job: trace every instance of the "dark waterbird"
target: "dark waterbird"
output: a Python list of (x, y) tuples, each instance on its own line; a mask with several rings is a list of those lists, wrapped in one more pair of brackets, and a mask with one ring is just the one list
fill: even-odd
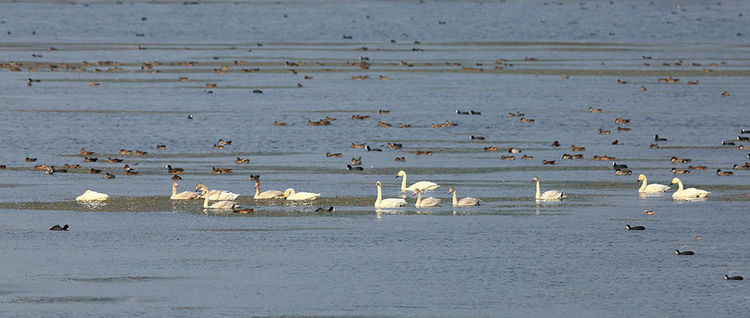
[(614, 161), (612, 165), (614, 170), (619, 170), (626, 169), (629, 167), (625, 164), (621, 164), (619, 165), (615, 163)]
[(48, 230), (55, 231), (68, 231), (69, 227), (68, 223), (63, 226), (61, 226), (58, 224), (53, 226)]
[(667, 141), (667, 139), (665, 138), (661, 138), (657, 135), (655, 133), (654, 137), (654, 141)]
[(631, 227), (630, 225), (626, 225), (626, 229), (629, 230), (645, 230), (645, 227), (641, 226), (633, 226)]
[(675, 253), (677, 255), (694, 255), (694, 252), (692, 251), (682, 251), (676, 250)]
[(355, 167), (351, 165), (347, 165), (346, 168), (347, 170), (362, 171), (365, 169), (362, 167), (357, 166)]
[(745, 279), (741, 276), (732, 276), (724, 275), (725, 280), (742, 280)]
[(315, 211), (316, 212), (330, 212), (334, 211), (334, 207), (332, 206), (330, 206), (330, 207), (326, 209), (322, 207), (317, 208)]

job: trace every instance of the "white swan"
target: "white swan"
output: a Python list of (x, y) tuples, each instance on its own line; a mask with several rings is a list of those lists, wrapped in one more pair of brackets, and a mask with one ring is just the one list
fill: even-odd
[(295, 192), (295, 190), (291, 188), (287, 188), (289, 189), (286, 189), (283, 195), (286, 199), (286, 200), (295, 201), (313, 200), (317, 199), (320, 195), (319, 193), (301, 192)]
[(670, 187), (665, 185), (659, 184), (647, 184), (647, 179), (645, 175), (644, 174), (640, 174), (637, 181), (641, 181), (642, 180), (643, 182), (641, 186), (638, 191), (638, 192), (643, 193), (659, 193), (667, 191)]
[(204, 209), (221, 210), (234, 210), (235, 207), (239, 207), (235, 202), (231, 201), (218, 201), (209, 205), (209, 196), (206, 195), (204, 198), (204, 202), (203, 205)]
[(170, 198), (172, 200), (187, 200), (198, 199), (201, 195), (200, 193), (194, 192), (184, 191), (186, 192), (177, 193), (177, 188), (178, 184), (177, 182), (173, 182), (172, 187), (172, 194)]
[(74, 200), (79, 201), (104, 201), (108, 199), (109, 195), (101, 193), (96, 192), (91, 190), (87, 190), (81, 195), (79, 196)]
[(565, 196), (563, 192), (556, 190), (551, 190), (547, 191), (542, 194), (540, 194), (540, 181), (538, 177), (534, 177), (531, 181), (536, 182), (536, 192), (535, 199), (538, 200), (548, 201), (557, 200), (561, 200), (567, 198), (567, 196)]
[(672, 198), (676, 200), (687, 200), (704, 198), (711, 193), (701, 189), (691, 188), (683, 189), (683, 184), (679, 178), (674, 178), (670, 184), (678, 183), (678, 190), (673, 193)]
[(439, 205), (442, 200), (432, 197), (428, 197), (423, 200), (422, 201), (421, 194), (421, 190), (417, 189), (413, 191), (415, 192), (413, 193), (417, 195), (417, 200), (415, 204), (415, 207), (419, 208), (426, 207), (433, 207)]
[(460, 206), (476, 206), (480, 204), (480, 200), (476, 198), (472, 197), (467, 197), (460, 199), (462, 200), (457, 200), (457, 195), (454, 187), (450, 186), (449, 190), (449, 194), (452, 193), (452, 203), (453, 207)]
[(261, 191), (259, 177), (252, 177), (248, 179), (250, 180), (254, 180), (255, 182), (255, 187), (256, 191), (254, 197), (252, 198), (257, 199), (271, 199), (282, 198), (284, 197), (284, 193), (280, 191), (274, 190), (269, 190), (262, 192)]
[(377, 198), (374, 204), (375, 208), (392, 208), (401, 207), (407, 205), (406, 200), (401, 198), (394, 198), (382, 199), (381, 181), (376, 181), (377, 191)]
[(217, 190), (209, 190), (203, 183), (198, 183), (196, 186), (196, 191), (201, 191), (201, 194), (199, 198), (203, 198), (207, 196), (211, 200), (236, 200), (239, 196), (239, 194), (232, 193), (227, 191)]
[(408, 187), (406, 187), (406, 180), (407, 174), (402, 170), (397, 173), (397, 178), (403, 176), (401, 188), (402, 192), (410, 191), (412, 192), (418, 189), (422, 191), (432, 191), (438, 188), (440, 186), (434, 182), (426, 181), (420, 181), (415, 183)]

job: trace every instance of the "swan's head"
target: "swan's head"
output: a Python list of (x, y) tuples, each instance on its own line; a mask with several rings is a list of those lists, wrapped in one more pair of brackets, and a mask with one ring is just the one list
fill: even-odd
[(177, 182), (173, 182), (172, 185), (173, 187), (177, 187), (178, 185), (178, 183)]
[(415, 195), (421, 194), (421, 190), (419, 189), (415, 189), (413, 193), (413, 196), (417, 196)]
[(381, 182), (379, 181), (377, 181), (376, 184), (376, 186), (380, 187), (381, 186)]
[(451, 194), (455, 191), (455, 189), (452, 185), (451, 187), (450, 185), (448, 193)]
[(290, 188), (289, 188), (285, 190), (284, 194), (284, 198), (286, 198), (290, 196), (295, 194), (295, 193), (294, 189)]
[(673, 178), (671, 182), (671, 184), (679, 183), (681, 182), (679, 178)]
[(532, 182), (539, 182), (540, 181), (538, 177), (535, 176), (532, 180)]
[(199, 182), (196, 186), (195, 191), (196, 192), (208, 191), (208, 189), (204, 184), (200, 183)]
[(644, 174), (640, 174), (637, 181), (638, 181), (638, 182), (643, 180), (647, 178), (646, 177)]
[(397, 173), (396, 179), (397, 178), (403, 176), (407, 175), (406, 174), (405, 171), (401, 170)]

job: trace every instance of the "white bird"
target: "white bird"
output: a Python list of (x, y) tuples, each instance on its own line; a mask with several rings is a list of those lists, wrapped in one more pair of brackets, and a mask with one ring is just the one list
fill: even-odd
[(538, 177), (534, 177), (531, 181), (536, 182), (536, 192), (535, 199), (538, 200), (550, 201), (555, 200), (561, 200), (567, 198), (567, 196), (565, 196), (563, 192), (556, 190), (551, 190), (547, 191), (542, 194), (540, 194), (540, 181)]
[(187, 191), (179, 193), (177, 193), (177, 188), (178, 184), (177, 182), (173, 182), (172, 187), (172, 194), (170, 198), (172, 200), (188, 200), (197, 199), (199, 198), (201, 194), (196, 192), (191, 192)]
[(280, 191), (274, 190), (269, 190), (262, 192), (261, 191), (259, 176), (254, 176), (256, 177), (250, 177), (249, 180), (255, 180), (255, 187), (256, 191), (254, 197), (252, 198), (257, 199), (271, 199), (282, 198), (284, 197), (284, 193)]
[(640, 174), (637, 181), (641, 181), (642, 180), (643, 182), (641, 186), (638, 191), (638, 192), (643, 193), (659, 193), (667, 191), (670, 187), (665, 185), (659, 184), (647, 184), (647, 179), (645, 175), (644, 174)]
[(377, 198), (374, 204), (375, 208), (392, 208), (401, 207), (407, 205), (406, 200), (401, 198), (392, 198), (382, 199), (381, 181), (376, 181), (377, 191)]
[(472, 197), (467, 197), (460, 199), (462, 200), (457, 200), (457, 195), (454, 187), (450, 186), (449, 190), (449, 194), (452, 193), (452, 203), (453, 207), (460, 206), (475, 206), (480, 205), (480, 200), (476, 198)]
[(670, 184), (678, 183), (678, 190), (673, 193), (672, 198), (676, 200), (688, 200), (695, 199), (704, 198), (711, 193), (701, 189), (691, 188), (683, 189), (683, 184), (679, 178), (674, 178)]
[(295, 190), (291, 188), (289, 188), (285, 190), (284, 194), (283, 194), (286, 199), (286, 200), (295, 201), (313, 200), (317, 199), (320, 195), (319, 193), (303, 192), (295, 192)]
[(104, 201), (108, 199), (109, 195), (101, 193), (96, 192), (91, 190), (87, 190), (81, 195), (79, 196), (74, 200), (79, 201)]
[(417, 189), (413, 191), (416, 196), (417, 194), (417, 200), (415, 204), (415, 207), (419, 208), (426, 207), (433, 207), (439, 205), (442, 200), (432, 197), (428, 197), (423, 200), (422, 201), (421, 194), (421, 190)]
[(434, 182), (426, 181), (420, 181), (415, 183), (408, 187), (406, 187), (406, 180), (407, 176), (404, 170), (402, 170), (397, 173), (397, 178), (403, 176), (401, 188), (402, 192), (410, 191), (412, 192), (418, 189), (422, 191), (432, 191), (438, 188), (440, 186)]
[(209, 205), (209, 200), (210, 200), (208, 195), (204, 196), (204, 201), (203, 205), (204, 209), (221, 210), (234, 210), (234, 208), (239, 206), (234, 202), (232, 201), (218, 201)]
[(203, 198), (207, 195), (210, 200), (236, 200), (240, 195), (231, 192), (219, 190), (209, 190), (203, 183), (198, 183), (196, 186), (196, 191), (201, 191), (201, 194), (199, 198)]

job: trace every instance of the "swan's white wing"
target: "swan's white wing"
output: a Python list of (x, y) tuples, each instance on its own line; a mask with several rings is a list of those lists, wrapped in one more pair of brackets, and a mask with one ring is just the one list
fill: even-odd
[(654, 193), (663, 192), (667, 191), (670, 187), (665, 185), (659, 184), (648, 184), (644, 190), (645, 193)]
[(269, 190), (267, 191), (262, 192), (254, 199), (266, 199), (283, 198), (283, 192), (275, 190)]
[(235, 205), (235, 203), (231, 201), (219, 201), (209, 205), (208, 209), (225, 210), (232, 210)]
[(432, 191), (438, 188), (440, 186), (439, 185), (433, 182), (425, 181), (420, 181), (416, 183), (415, 183), (410, 186), (406, 188), (406, 191), (412, 191), (412, 192), (418, 189), (422, 191)]
[(313, 200), (320, 196), (320, 194), (319, 193), (301, 192), (297, 192), (287, 197), (287, 200), (301, 201), (304, 200)]
[(551, 190), (544, 192), (541, 196), (541, 200), (561, 200), (567, 197), (561, 192), (557, 190)]
[(399, 207), (407, 205), (407, 203), (405, 199), (397, 198), (387, 198), (389, 199), (385, 199), (381, 200), (381, 202), (379, 206), (381, 208), (392, 208)]
[(457, 202), (458, 207), (459, 206), (475, 206), (480, 204), (480, 200), (476, 198), (470, 197), (466, 197), (461, 199)]
[(81, 196), (76, 197), (76, 201), (103, 201), (108, 199), (109, 197), (110, 196), (102, 193), (100, 193), (90, 190), (86, 190)]
[(185, 191), (171, 196), (170, 199), (175, 200), (187, 200), (198, 199), (200, 196), (200, 194), (196, 192), (191, 192)]
[(430, 207), (437, 206), (443, 200), (431, 197), (429, 197), (424, 199), (423, 199), (421, 203), (421, 207)]

